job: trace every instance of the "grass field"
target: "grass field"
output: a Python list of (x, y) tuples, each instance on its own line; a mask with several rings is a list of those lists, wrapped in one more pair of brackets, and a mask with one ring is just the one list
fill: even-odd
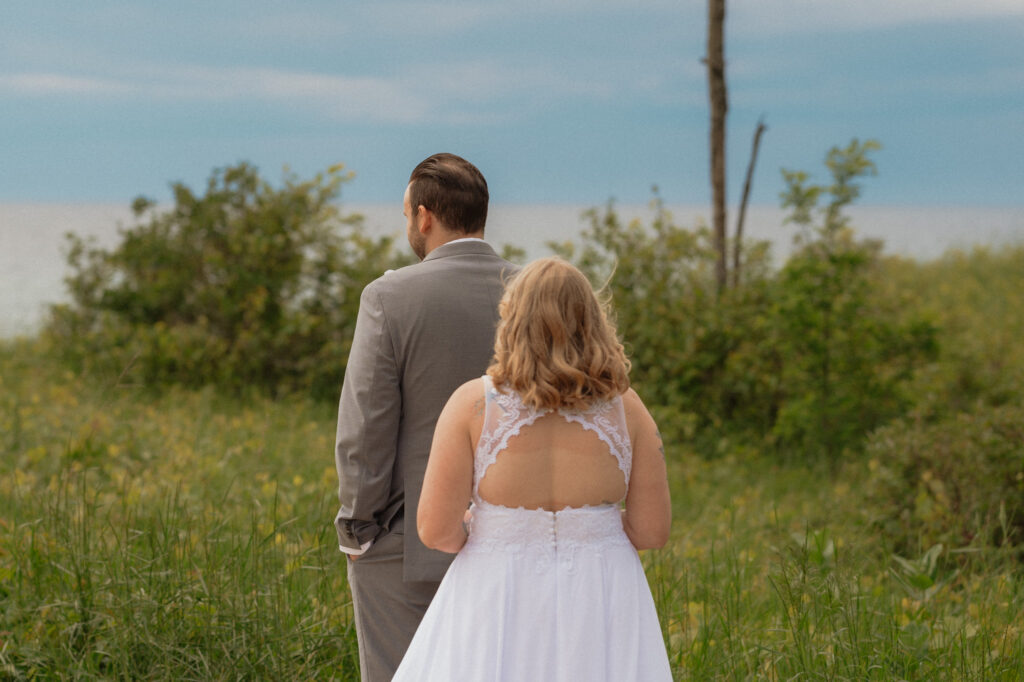
[[(210, 679), (357, 680), (358, 670), (349, 596), (331, 522), (336, 505), (333, 459), (334, 407), (298, 399), (226, 398), (213, 392), (169, 389), (158, 394), (118, 383), (118, 377), (84, 379), (61, 370), (31, 343), (5, 343), (0, 353), (0, 680), (56, 679), (206, 680)], [(1005, 551), (923, 547), (913, 556), (894, 557), (872, 529), (861, 491), (872, 461), (850, 461), (836, 477), (798, 466), (779, 466), (753, 455), (700, 462), (680, 444), (668, 444), (674, 511), (673, 539), (665, 549), (643, 555), (677, 679), (1024, 680), (1024, 596), (1019, 563)]]

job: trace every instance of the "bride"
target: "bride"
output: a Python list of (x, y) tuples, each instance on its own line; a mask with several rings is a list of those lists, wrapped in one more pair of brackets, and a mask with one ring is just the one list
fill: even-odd
[(671, 680), (671, 674), (656, 611), (637, 550), (661, 547), (668, 540), (671, 512), (663, 449), (657, 427), (638, 395), (628, 386), (629, 363), (604, 310), (585, 276), (562, 259), (544, 258), (525, 267), (508, 286), (501, 303), (494, 358), (485, 376), (462, 385), (449, 399), (437, 424), (418, 508), (417, 529), (426, 546), (457, 554), (420, 626), (393, 680), (473, 680), (586, 681)]

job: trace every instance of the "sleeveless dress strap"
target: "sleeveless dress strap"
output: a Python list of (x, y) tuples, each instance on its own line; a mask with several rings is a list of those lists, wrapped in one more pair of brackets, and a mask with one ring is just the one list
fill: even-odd
[(606, 444), (615, 458), (628, 486), (630, 477), (632, 454), (632, 444), (630, 440), (621, 396), (600, 404), (584, 412), (576, 412), (565, 410), (558, 410), (567, 421), (578, 423), (586, 430), (594, 432), (602, 442)]
[(474, 456), (473, 500), (478, 501), (478, 487), (487, 469), (496, 459), (501, 450), (505, 448), (512, 437), (518, 434), (520, 430), (548, 412), (547, 410), (534, 410), (523, 404), (515, 392), (502, 393), (495, 388), (489, 375), (483, 375), (485, 395), (485, 414), (483, 427)]

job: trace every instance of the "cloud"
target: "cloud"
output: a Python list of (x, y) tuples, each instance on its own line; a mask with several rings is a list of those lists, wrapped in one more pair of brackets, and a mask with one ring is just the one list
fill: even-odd
[(862, 0), (853, 3), (847, 0), (730, 0), (726, 22), (742, 33), (786, 33), (828, 29), (854, 30), (886, 28), (915, 24), (1012, 17), (1024, 17), (1024, 3), (1019, 0)]
[(269, 40), (277, 41), (281, 40), (306, 42), (325, 39), (338, 40), (349, 37), (358, 33), (359, 27), (351, 17), (342, 18), (324, 15), (324, 13), (302, 12), (291, 6), (287, 6), (287, 11), (277, 13), (263, 12), (246, 16), (221, 20), (213, 32), (219, 35), (232, 34), (249, 39), (262, 41)]
[(502, 4), (489, 4), (485, 2), (462, 3), (416, 2), (373, 2), (364, 6), (360, 11), (369, 23), (363, 25), (392, 36), (411, 35), (431, 35), (438, 39), (448, 34), (460, 32), (488, 23), (503, 15), (506, 11)]
[(423, 118), (431, 108), (425, 99), (410, 92), (397, 81), (381, 78), (347, 76), (262, 68), (220, 68), (196, 66), (192, 67), (155, 67), (131, 70), (102, 78), (54, 73), (24, 73), (0, 76), (0, 91), (23, 96), (90, 96), (127, 99), (212, 101), (245, 100), (288, 103), (316, 109), (334, 118), (351, 119), (371, 118), (379, 121), (410, 122)]
[(469, 59), (462, 61), (415, 64), (389, 76), (348, 75), (262, 67), (219, 67), (200, 65), (110, 65), (98, 76), (50, 72), (26, 72), (0, 77), (0, 95), (189, 102), (236, 102), (281, 104), (332, 120), (403, 123), (408, 124), (429, 123), (452, 124), (510, 122), (531, 116), (558, 104), (606, 103), (626, 97), (640, 97), (661, 101), (675, 73), (657, 74), (625, 57), (596, 63), (584, 58), (557, 62), (531, 57), (512, 62), (499, 59)]
[(75, 94), (124, 94), (130, 92), (131, 87), (124, 83), (109, 79), (66, 75), (51, 73), (19, 73), (21, 74), (0, 75), (0, 92), (7, 91), (19, 94), (34, 95)]
[[(542, 64), (514, 64), (491, 60), (472, 60), (453, 64), (435, 65), (422, 71), (423, 77), (430, 76), (429, 87), (443, 96), (457, 98), (464, 101), (499, 100), (526, 97), (536, 97), (547, 98), (553, 95), (605, 99), (613, 96), (619, 91), (615, 84), (606, 79), (579, 77), (576, 69), (561, 70)], [(408, 79), (411, 84), (423, 80), (414, 76)]]
[[(1008, 93), (1024, 93), (1024, 65), (1015, 64), (997, 67), (980, 72), (932, 74), (905, 84), (889, 84), (893, 93), (910, 91), (912, 93), (926, 92), (941, 96), (961, 98), (969, 97), (978, 100), (985, 97), (996, 96), (1003, 98)], [(1018, 102), (1022, 99), (1019, 95)]]
[(301, 106), (311, 106), (334, 117), (345, 119), (371, 118), (376, 120), (398, 122), (414, 122), (423, 118), (431, 108), (428, 101), (405, 88), (393, 79), (374, 77), (351, 76), (262, 68), (220, 68), (196, 67), (179, 70), (153, 94), (161, 96), (182, 96), (194, 99), (251, 99), (291, 103)]
[[(727, 0), (727, 21), (744, 15), (772, 25), (798, 27), (806, 23), (817, 25), (883, 26), (973, 18), (1024, 16), (1024, 4), (1019, 0), (857, 0), (853, 2), (849, 0)], [(484, 16), (503, 11), (509, 17), (529, 15), (632, 11), (637, 12), (666, 12), (706, 17), (706, 3), (681, 3), (677, 0), (520, 0), (514, 4), (502, 0), (465, 0), (446, 4), (417, 2), (375, 2), (379, 10), (391, 15), (396, 7), (403, 7), (403, 11), (424, 12), (420, 17), (428, 19), (433, 12), (443, 11), (448, 18), (464, 13), (468, 17), (478, 12)]]
[(339, 17), (330, 10), (276, 4), (265, 7), (263, 12), (244, 17), (222, 16), (212, 22), (211, 32), (217, 35), (240, 35), (262, 40), (296, 40), (304, 42), (326, 40), (357, 40), (370, 36), (388, 36), (395, 39), (416, 34), (432, 36), (439, 39), (443, 36), (472, 29), (504, 15), (505, 10), (501, 5), (418, 2), (378, 2), (346, 6)]
[[(182, 104), (233, 101), (288, 106), (292, 112), (345, 121), (454, 124), (521, 120), (547, 108), (574, 103), (603, 103), (627, 96), (660, 103), (677, 101), (679, 70), (643, 49), (623, 49), (622, 21), (612, 22), (598, 40), (587, 41), (588, 32), (601, 27), (603, 12), (661, 11), (682, 13), (673, 0), (522, 0), (524, 5), (497, 0), (416, 1), (400, 0), (339, 6), (322, 1), (284, 10), (264, 0), (253, 0), (260, 11), (238, 14), (219, 5), (203, 12), (201, 20), (175, 7), (151, 7), (122, 2), (98, 12), (81, 10), (67, 22), (51, 22), (54, 10), (40, 17), (23, 17), (24, 31), (0, 28), (0, 34), (23, 35), (14, 53), (10, 43), (0, 45), (0, 56), (16, 57), (0, 79), (0, 96), (92, 98), (139, 102), (173, 100)], [(667, 40), (665, 35), (652, 35), (647, 21), (642, 38), (653, 45)], [(74, 35), (39, 27), (75, 25)], [(689, 69), (700, 69), (694, 54)]]

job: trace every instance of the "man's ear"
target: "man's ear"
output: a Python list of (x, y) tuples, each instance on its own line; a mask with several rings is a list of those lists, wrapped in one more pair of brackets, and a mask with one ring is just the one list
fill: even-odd
[(417, 208), (417, 213), (420, 220), (419, 219), (418, 231), (425, 236), (433, 227), (434, 219), (433, 213), (423, 205), (419, 205)]

